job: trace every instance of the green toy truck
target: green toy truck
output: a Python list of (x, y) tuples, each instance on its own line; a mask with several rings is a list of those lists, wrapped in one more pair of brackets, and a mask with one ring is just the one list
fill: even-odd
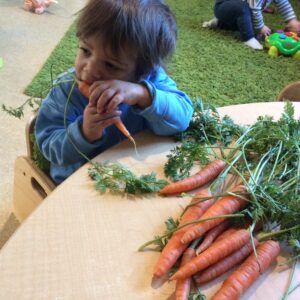
[(278, 30), (277, 32), (272, 34), (266, 38), (265, 43), (266, 47), (270, 50), (268, 50), (268, 54), (272, 57), (276, 57), (280, 54), (288, 56), (292, 56), (297, 59), (300, 59), (300, 41), (299, 37), (296, 33), (292, 32), (285, 32), (282, 30)]

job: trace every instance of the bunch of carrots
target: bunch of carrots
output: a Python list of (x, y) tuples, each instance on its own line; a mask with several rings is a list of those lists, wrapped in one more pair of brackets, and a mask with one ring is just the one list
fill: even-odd
[[(251, 230), (231, 225), (229, 218), (235, 217), (244, 217), (244, 214), (237, 214), (249, 205), (249, 196), (244, 185), (235, 185), (229, 192), (217, 197), (207, 189), (198, 192), (184, 211), (179, 221), (179, 225), (163, 249), (155, 266), (154, 273), (154, 278), (163, 278), (179, 265), (178, 270), (168, 279), (177, 281), (175, 294), (177, 300), (188, 299), (193, 285), (199, 286), (212, 280), (233, 268), (239, 266), (223, 283), (222, 288), (211, 298), (215, 300), (224, 299), (232, 300), (238, 299), (242, 294), (271, 264), (276, 258), (281, 250), (278, 241), (268, 240), (260, 243), (253, 235)], [(168, 185), (159, 192), (163, 195), (173, 195), (189, 191), (204, 185), (216, 178), (226, 167), (226, 162), (217, 159), (206, 166), (199, 172), (192, 176)], [(140, 249), (144, 248), (145, 244)]]
[[(178, 227), (170, 229), (163, 235), (141, 246), (140, 250), (152, 243), (164, 246), (154, 269), (154, 277), (170, 276), (170, 280), (176, 280), (176, 299), (188, 299), (192, 283), (197, 286), (197, 297), (202, 299), (201, 285), (232, 269), (235, 269), (225, 280), (219, 290), (211, 299), (238, 299), (249, 287), (276, 259), (280, 251), (279, 241), (291, 246), (292, 256), (286, 261), (296, 263), (300, 256), (300, 209), (300, 119), (295, 118), (293, 105), (287, 101), (280, 119), (276, 120), (269, 116), (260, 116), (255, 123), (241, 131), (233, 144), (227, 146), (221, 133), (226, 132), (228, 123), (223, 123), (217, 118), (211, 118), (203, 110), (199, 110), (196, 121), (185, 135), (189, 143), (199, 142), (199, 132), (204, 130), (204, 144), (199, 143), (198, 148), (208, 149), (216, 158), (196, 174), (165, 186), (160, 192), (161, 196), (180, 195), (210, 183), (209, 188), (196, 194), (180, 216)], [(179, 165), (184, 155), (194, 159), (194, 163), (200, 161), (197, 155), (190, 155), (181, 149), (174, 152), (167, 168), (172, 176), (186, 166)], [(284, 297), (297, 288), (299, 283), (292, 287), (292, 279)], [(221, 157), (213, 150), (220, 147)], [(210, 140), (211, 136), (215, 137), (217, 144)], [(230, 182), (229, 177), (233, 178), (237, 183)], [(172, 276), (168, 275), (176, 270)]]

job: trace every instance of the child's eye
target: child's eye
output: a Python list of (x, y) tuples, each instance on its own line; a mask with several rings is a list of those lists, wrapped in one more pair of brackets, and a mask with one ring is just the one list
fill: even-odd
[(109, 62), (105, 62), (105, 65), (108, 69), (113, 70), (120, 70), (118, 69), (120, 68), (115, 65)]
[(90, 51), (86, 48), (84, 47), (80, 47), (81, 52), (86, 56), (89, 56), (90, 55)]

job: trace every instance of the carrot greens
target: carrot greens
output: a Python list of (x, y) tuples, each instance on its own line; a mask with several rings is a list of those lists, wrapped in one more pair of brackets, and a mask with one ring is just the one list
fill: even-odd
[(89, 169), (89, 175), (95, 182), (96, 189), (102, 192), (106, 192), (108, 189), (112, 192), (124, 192), (130, 194), (135, 194), (152, 193), (157, 192), (167, 184), (167, 181), (160, 179), (156, 179), (156, 175), (153, 171), (149, 174), (138, 176), (125, 167), (120, 164), (114, 163), (110, 163), (107, 161), (102, 163), (93, 163)]
[(183, 132), (176, 135), (176, 139), (180, 141), (190, 141), (200, 143), (208, 143), (212, 145), (220, 143), (225, 146), (229, 145), (235, 137), (239, 136), (244, 130), (242, 126), (235, 124), (233, 120), (228, 116), (221, 118), (218, 113), (216, 108), (212, 105), (204, 103), (201, 98), (196, 98), (194, 105), (194, 112), (193, 117), (191, 121), (187, 130)]
[(198, 287), (194, 290), (196, 291), (191, 291), (189, 295), (188, 300), (207, 300), (206, 296), (203, 294), (202, 293), (199, 287)]
[(155, 240), (153, 243), (153, 244), (158, 246), (160, 251), (162, 251), (172, 236), (174, 232), (177, 228), (179, 224), (179, 220), (177, 219), (175, 220), (171, 217), (169, 217), (165, 222), (166, 229), (163, 236), (155, 236)]
[(22, 119), (20, 118), (24, 117), (24, 110), (26, 106), (28, 106), (35, 112), (39, 109), (42, 100), (39, 98), (29, 98), (23, 103), (19, 106), (15, 108), (11, 107), (8, 107), (4, 104), (2, 104), (2, 110), (10, 115), (19, 119)]
[(164, 167), (164, 171), (166, 175), (172, 179), (173, 181), (177, 181), (187, 177), (190, 175), (190, 170), (196, 161), (203, 165), (208, 164), (209, 160), (209, 153), (207, 148), (202, 146), (198, 143), (188, 142), (184, 142), (179, 146), (177, 146), (169, 152), (171, 153), (167, 155), (168, 160)]
[(239, 169), (244, 176), (249, 178), (247, 182), (249, 191), (252, 197), (251, 205), (246, 210), (249, 215), (255, 222), (262, 221), (265, 225), (264, 229), (268, 229), (269, 224), (277, 224), (276, 227), (280, 229), (273, 237), (281, 241), (287, 241), (294, 249), (297, 254), (300, 250), (300, 228), (298, 227), (300, 216), (300, 126), (300, 120), (294, 119), (294, 109), (291, 103), (286, 103), (284, 111), (281, 117), (278, 121), (274, 121), (272, 117), (259, 117), (256, 123), (251, 126), (251, 130), (244, 136), (243, 160), (236, 163), (235, 167)]
[(242, 134), (245, 129), (241, 126), (234, 123), (232, 119), (226, 116), (221, 119), (215, 107), (211, 105), (204, 104), (200, 98), (196, 98), (194, 105), (194, 114), (189, 126), (186, 131), (175, 135), (175, 139), (181, 142), (181, 145), (174, 148), (168, 156), (168, 160), (164, 168), (165, 175), (175, 181), (182, 179), (190, 175), (190, 171), (194, 163), (199, 163), (202, 165), (206, 165), (209, 161), (209, 157), (214, 152), (214, 148), (221, 149), (228, 146), (231, 142)]

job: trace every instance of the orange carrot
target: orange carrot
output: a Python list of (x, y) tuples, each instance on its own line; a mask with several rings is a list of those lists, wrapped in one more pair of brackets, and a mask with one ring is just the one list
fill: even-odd
[[(253, 251), (253, 246), (251, 241), (249, 241), (249, 242), (239, 249), (230, 255), (229, 255), (223, 259), (199, 273), (195, 274), (194, 278), (196, 282), (196, 283), (201, 284), (208, 282), (214, 279), (223, 274), (246, 259)], [(255, 247), (258, 243), (256, 239), (255, 238), (254, 241)]]
[(215, 240), (216, 241), (218, 241), (224, 238), (226, 238), (239, 229), (237, 228), (230, 228), (228, 229), (219, 235)]
[[(136, 145), (135, 141), (125, 126), (123, 122), (119, 119), (119, 120), (115, 122), (115, 126), (132, 142), (133, 142), (134, 145)], [(85, 97), (89, 98), (90, 94), (89, 89), (90, 87), (86, 82), (82, 81), (78, 81), (78, 87), (80, 91)]]
[(280, 244), (276, 241), (269, 240), (264, 242), (258, 246), (256, 251), (257, 255), (257, 259), (254, 253), (249, 256), (223, 283), (221, 287), (218, 291), (212, 298), (212, 300), (234, 300), (239, 298), (251, 285), (259, 276), (262, 273), (267, 270), (270, 265), (276, 258), (279, 254), (280, 250)]
[(240, 229), (227, 238), (214, 243), (206, 250), (179, 269), (170, 279), (175, 280), (186, 278), (200, 271), (205, 269), (225, 257), (244, 246), (248, 242), (250, 238), (250, 234), (248, 230), (244, 229)]
[(180, 193), (189, 191), (199, 187), (203, 186), (218, 176), (224, 169), (226, 165), (225, 161), (219, 160), (215, 160), (209, 164), (202, 169), (197, 173), (192, 176), (189, 177), (179, 181), (169, 184), (163, 188), (160, 192), (160, 194), (165, 195), (177, 194)]
[[(237, 196), (232, 195), (228, 195), (221, 198), (212, 205), (203, 215), (200, 219), (210, 218), (222, 215), (230, 214), (240, 210), (245, 207), (249, 202)], [(182, 243), (188, 243), (197, 238), (203, 235), (207, 231), (221, 223), (226, 218), (215, 218), (217, 219), (208, 220), (201, 223), (195, 224), (185, 233), (181, 239)], [(244, 186), (238, 186), (234, 188), (233, 192), (240, 192), (244, 190)]]
[[(240, 227), (231, 227), (220, 234), (215, 240), (215, 241), (219, 241), (221, 239), (226, 238), (234, 232), (235, 232), (240, 229), (245, 228), (247, 228), (252, 225), (251, 224), (250, 222), (246, 222)], [(261, 229), (262, 225), (262, 223), (258, 223), (255, 225), (254, 232), (255, 232), (260, 229)]]
[(82, 81), (76, 81), (78, 82), (78, 86), (79, 90), (85, 97), (89, 98), (90, 94), (89, 89), (90, 87), (86, 82)]
[[(175, 298), (177, 300), (188, 300), (192, 279), (191, 277), (183, 279), (177, 281), (176, 283)], [(195, 250), (199, 241), (195, 240), (185, 251), (182, 256), (181, 262), (181, 266), (182, 266), (191, 260), (196, 254), (195, 255)]]
[(218, 225), (207, 232), (205, 236), (203, 241), (196, 250), (196, 255), (198, 255), (209, 247), (213, 242), (229, 225), (229, 221), (227, 220), (225, 220)]
[(119, 130), (121, 132), (135, 145), (136, 148), (136, 144), (135, 141), (127, 129), (124, 124), (121, 120), (120, 118), (119, 120), (118, 120), (114, 123), (115, 125)]
[[(173, 233), (172, 237), (162, 251), (156, 264), (154, 271), (154, 276), (161, 277), (165, 275), (171, 268), (176, 262), (180, 256), (188, 246), (187, 244), (182, 244), (180, 240), (182, 236), (192, 225), (188, 225), (184, 227)], [(215, 202), (214, 198), (211, 198), (200, 203), (198, 197), (207, 197), (211, 196), (207, 189), (198, 193), (197, 194), (197, 198), (192, 198), (191, 204), (198, 203), (194, 205), (189, 207), (183, 215), (180, 221), (179, 226), (191, 221), (199, 219), (203, 213)]]

